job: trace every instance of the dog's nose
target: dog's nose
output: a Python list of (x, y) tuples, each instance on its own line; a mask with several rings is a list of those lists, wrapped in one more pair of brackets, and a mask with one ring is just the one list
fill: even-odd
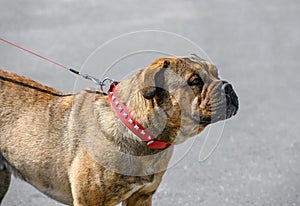
[(221, 82), (223, 83), (222, 87), (222, 91), (223, 91), (225, 95), (230, 95), (233, 90), (232, 85), (225, 81)]
[[(226, 102), (227, 110), (228, 110), (227, 114), (228, 115), (230, 116), (235, 115), (239, 107), (238, 98), (231, 84), (225, 81), (223, 81), (222, 84), (222, 91), (226, 98)], [(228, 114), (228, 113), (232, 113), (230, 114)]]

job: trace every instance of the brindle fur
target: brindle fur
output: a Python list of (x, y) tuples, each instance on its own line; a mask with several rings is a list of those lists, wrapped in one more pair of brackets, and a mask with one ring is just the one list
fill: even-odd
[[(151, 206), (152, 196), (158, 187), (165, 171), (161, 170), (154, 174), (143, 173), (143, 168), (141, 167), (141, 176), (137, 176), (115, 172), (98, 162), (104, 160), (113, 167), (120, 165), (138, 170), (130, 161), (124, 162), (109, 151), (120, 151), (128, 154), (139, 155), (159, 154), (158, 159), (148, 160), (142, 160), (141, 166), (149, 167), (156, 164), (159, 160), (165, 169), (171, 154), (171, 150), (161, 152), (147, 149), (146, 144), (132, 134), (120, 121), (110, 106), (106, 94), (90, 89), (84, 90), (77, 94), (63, 94), (53, 89), (12, 73), (0, 70), (0, 204), (9, 186), (11, 173), (26, 181), (50, 197), (65, 204), (77, 206), (113, 206), (123, 201), (123, 206)], [(120, 99), (125, 102), (136, 119), (143, 125), (150, 128), (154, 132), (160, 131), (159, 140), (175, 144), (179, 143), (199, 133), (205, 128), (206, 124), (199, 124), (187, 114), (193, 109), (182, 109), (183, 105), (197, 104), (201, 115), (207, 116), (212, 115), (212, 111), (198, 105), (200, 101), (212, 102), (217, 100), (212, 91), (220, 82), (216, 68), (208, 62), (192, 56), (190, 57), (171, 57), (158, 59), (147, 67), (121, 82), (116, 88)], [(192, 74), (199, 74), (205, 83), (204, 87), (201, 92), (196, 88), (191, 89), (186, 82)], [(91, 154), (85, 143), (90, 139), (100, 142)], [(166, 124), (161, 125), (162, 119)], [(161, 88), (156, 86), (159, 82)]]

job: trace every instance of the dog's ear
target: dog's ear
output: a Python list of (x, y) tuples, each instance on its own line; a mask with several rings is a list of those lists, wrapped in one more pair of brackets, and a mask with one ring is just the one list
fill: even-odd
[(163, 89), (164, 81), (164, 74), (165, 70), (169, 67), (170, 63), (168, 60), (164, 60), (162, 67), (161, 66), (148, 69), (144, 75), (144, 83), (143, 87), (141, 91), (144, 98), (148, 99), (152, 99), (156, 96), (157, 92)]

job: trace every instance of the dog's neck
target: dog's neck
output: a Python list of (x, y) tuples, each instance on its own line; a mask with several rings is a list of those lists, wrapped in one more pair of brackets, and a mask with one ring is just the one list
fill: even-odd
[[(147, 143), (149, 149), (164, 149), (168, 148), (171, 144), (161, 141), (160, 141), (155, 137), (159, 136), (154, 134), (138, 122), (135, 118), (131, 113), (131, 112), (123, 101), (120, 100), (118, 96), (119, 96), (117, 90), (116, 92), (116, 87), (118, 84), (118, 82), (113, 82), (110, 86), (110, 88), (108, 92), (108, 98), (111, 105), (111, 106), (119, 118), (126, 127), (133, 133), (142, 140)], [(133, 110), (137, 113), (143, 113), (146, 111)]]
[[(177, 133), (177, 128), (171, 127), (174, 125), (170, 125), (170, 121), (169, 117), (167, 117), (165, 112), (162, 108), (157, 106), (157, 100), (155, 99), (148, 100), (144, 98), (142, 94), (138, 84), (135, 82), (137, 81), (136, 76), (134, 76), (124, 80), (116, 86), (116, 89), (119, 100), (126, 104), (127, 107), (134, 117), (142, 126), (146, 128), (151, 132), (155, 134), (160, 134), (155, 137), (157, 140), (171, 144), (173, 141)], [(130, 85), (130, 87), (127, 86)]]

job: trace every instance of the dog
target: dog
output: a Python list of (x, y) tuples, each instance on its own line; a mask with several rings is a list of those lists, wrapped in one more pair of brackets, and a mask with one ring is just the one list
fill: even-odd
[(152, 197), (159, 185), (166, 170), (174, 146), (198, 134), (209, 124), (230, 118), (236, 114), (239, 106), (238, 98), (231, 84), (219, 78), (217, 68), (209, 62), (195, 55), (189, 56), (159, 58), (146, 67), (139, 70), (119, 83), (113, 82), (107, 93), (94, 89), (86, 89), (76, 94), (65, 94), (24, 77), (0, 69), (0, 203), (7, 192), (12, 174), (29, 183), (46, 195), (64, 204), (78, 206), (112, 206), (120, 203), (124, 206), (151, 206)]

